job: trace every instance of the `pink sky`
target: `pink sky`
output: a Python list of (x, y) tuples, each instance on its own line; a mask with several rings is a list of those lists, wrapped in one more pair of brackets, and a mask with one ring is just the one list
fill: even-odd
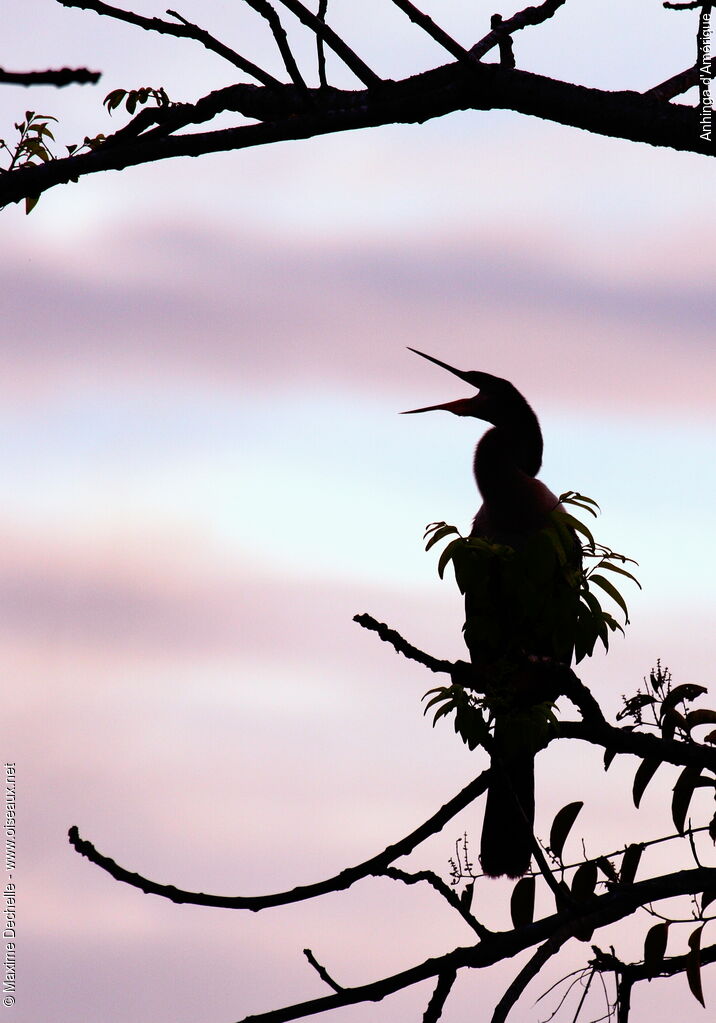
[[(414, 128), (401, 127), (98, 177), (45, 195), (29, 219), (17, 207), (3, 212), (0, 372), (0, 461), (6, 489), (0, 519), (0, 648), (4, 670), (3, 756), (18, 763), (21, 954), (15, 1021), (188, 1023), (230, 1020), (326, 992), (301, 955), (308, 946), (344, 984), (364, 982), (471, 940), (431, 893), (375, 881), (311, 904), (251, 915), (175, 906), (118, 885), (71, 851), (64, 836), (70, 824), (121, 863), (159, 881), (216, 893), (256, 894), (322, 878), (402, 837), (480, 772), (485, 758), (458, 745), (448, 725), (431, 730), (419, 698), (436, 681), (350, 622), (366, 610), (438, 656), (462, 657), (460, 599), (420, 546), (423, 525), (438, 517), (466, 526), (477, 506), (469, 464), (477, 426), (445, 417), (398, 417), (400, 410), (461, 396), (454, 380), (405, 351), (407, 345), (515, 380), (542, 417), (546, 443), (544, 478), (554, 490), (580, 489), (603, 504), (598, 537), (638, 559), (645, 592), (632, 595), (633, 627), (583, 671), (611, 712), (660, 655), (682, 681), (709, 682), (713, 656), (710, 598), (715, 565), (712, 532), (715, 350), (708, 258), (715, 229), (710, 166), (704, 159), (632, 146), (506, 115), (471, 113)], [(4, 125), (28, 107), (63, 114), (62, 141), (110, 127), (100, 97), (116, 86), (165, 84), (174, 99), (231, 81), (222, 66), (176, 41), (155, 39), (43, 0), (30, 0), (10, 16), (6, 67), (87, 63), (106, 72), (99, 89), (1, 93)], [(692, 60), (693, 16), (592, 1), (519, 42), (523, 66), (613, 88), (654, 85)], [(598, 756), (563, 743), (539, 759), (537, 823), (544, 835), (558, 807), (587, 793), (589, 853), (611, 851), (629, 837), (654, 837), (668, 827), (667, 771), (636, 814), (627, 795), (635, 764), (617, 765), (604, 777)], [(371, 3), (362, 23), (336, 0), (331, 12), (382, 73), (405, 74), (443, 58), (386, 4)], [(519, 966), (513, 964), (460, 982), (446, 1021), (484, 1019)], [(330, 1019), (405, 1022), (420, 1017), (430, 993), (422, 989), (375, 1006), (338, 1012)], [(635, 1019), (668, 1020), (688, 997), (684, 980), (635, 992)], [(477, 840), (478, 814), (472, 809), (410, 862), (442, 872), (463, 828)], [(466, 43), (481, 34), (484, 13), (467, 18), (458, 2), (424, 6)], [(535, 1023), (534, 998), (589, 951), (580, 945), (529, 991), (513, 1015), (516, 1023)], [(480, 895), (485, 922), (505, 926), (508, 888), (495, 882)], [(200, 4), (202, 24), (229, 32), (224, 4)], [(623, 954), (638, 956), (647, 918), (623, 929)], [(268, 44), (247, 19), (233, 31), (263, 54)], [(674, 952), (686, 949), (686, 934), (674, 929)], [(655, 852), (644, 870), (666, 862)]]

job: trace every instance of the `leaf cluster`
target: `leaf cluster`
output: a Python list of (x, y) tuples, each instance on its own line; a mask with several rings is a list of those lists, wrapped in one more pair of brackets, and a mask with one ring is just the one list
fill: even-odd
[(113, 90), (104, 97), (103, 104), (110, 114), (124, 103), (125, 108), (130, 115), (134, 114), (138, 105), (144, 105), (151, 101), (158, 107), (167, 107), (171, 104), (169, 98), (164, 88), (141, 87), (137, 89), (126, 90), (121, 88)]
[[(54, 142), (54, 134), (48, 123), (57, 121), (56, 117), (27, 110), (24, 119), (14, 125), (19, 137), (14, 145), (9, 145), (4, 139), (0, 139), (0, 151), (4, 151), (9, 159), (7, 166), (0, 166), (0, 173), (8, 173), (20, 167), (37, 166), (55, 159), (47, 143)], [(25, 204), (26, 213), (30, 212), (37, 202), (39, 197), (27, 197)]]
[(596, 502), (570, 491), (560, 497), (560, 505), (551, 512), (546, 526), (515, 547), (476, 537), (462, 537), (455, 527), (444, 522), (431, 523), (426, 530), (426, 550), (450, 536), (455, 535), (439, 555), (438, 572), (442, 579), (446, 568), (452, 562), (458, 587), (466, 597), (467, 618), (464, 629), (468, 648), (480, 650), (482, 658), (492, 662), (540, 652), (566, 663), (592, 655), (598, 639), (608, 649), (610, 632), (625, 630), (610, 611), (604, 609), (597, 594), (609, 596), (623, 614), (626, 625), (629, 621), (627, 603), (616, 585), (604, 572), (615, 574), (639, 584), (634, 575), (623, 566), (634, 561), (596, 542), (590, 528), (563, 508), (568, 503), (595, 515)]

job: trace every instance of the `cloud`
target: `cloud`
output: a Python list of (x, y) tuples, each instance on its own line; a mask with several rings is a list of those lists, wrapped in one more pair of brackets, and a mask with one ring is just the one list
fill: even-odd
[(58, 381), (135, 379), (150, 387), (192, 378), (194, 385), (231, 388), (318, 387), (398, 391), (428, 381), (424, 366), (403, 353), (407, 343), (513, 379), (527, 390), (540, 390), (567, 404), (638, 405), (665, 400), (692, 408), (713, 406), (716, 355), (710, 337), (710, 293), (696, 280), (681, 274), (670, 280), (656, 255), (630, 267), (628, 251), (617, 258), (624, 275), (602, 260), (584, 267), (567, 248), (556, 256), (545, 238), (529, 247), (513, 238), (484, 237), (478, 242), (446, 238), (389, 244), (363, 240), (346, 245), (263, 240), (161, 222), (128, 230), (90, 240), (80, 256), (58, 252), (5, 266), (0, 272), (0, 312), (7, 327), (2, 356), (4, 387), (22, 392)]

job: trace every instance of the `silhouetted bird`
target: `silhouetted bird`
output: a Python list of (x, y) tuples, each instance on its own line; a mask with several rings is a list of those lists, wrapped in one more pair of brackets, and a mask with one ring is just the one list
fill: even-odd
[(465, 596), (466, 619), (465, 637), (473, 663), (494, 678), (498, 698), (491, 700), (495, 723), (490, 779), (482, 833), (480, 858), (483, 871), (490, 876), (519, 877), (529, 869), (534, 821), (534, 747), (529, 738), (529, 709), (537, 702), (529, 690), (529, 673), (519, 670), (518, 661), (535, 654), (570, 663), (578, 599), (574, 574), (581, 569), (581, 549), (575, 537), (565, 566), (558, 566), (553, 549), (539, 544), (551, 513), (559, 506), (559, 500), (536, 476), (542, 464), (543, 442), (539, 421), (527, 401), (510, 382), (484, 372), (463, 372), (415, 349), (410, 349), (480, 390), (472, 397), (409, 411), (445, 410), (459, 416), (476, 417), (492, 424), (476, 446), (473, 471), (483, 502), (475, 517), (470, 536), (512, 548), (518, 554), (510, 561), (494, 557), (479, 575), (455, 572)]

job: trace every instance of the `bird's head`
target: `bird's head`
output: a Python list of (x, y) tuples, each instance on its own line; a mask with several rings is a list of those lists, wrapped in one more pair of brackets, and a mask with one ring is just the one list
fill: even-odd
[(515, 407), (526, 403), (513, 385), (506, 380), (481, 371), (461, 371), (435, 358), (410, 347), (409, 350), (445, 369), (467, 383), (478, 389), (478, 393), (470, 397), (407, 411), (402, 414), (413, 414), (436, 410), (446, 410), (456, 415), (478, 418), (497, 426), (502, 424), (512, 413)]

